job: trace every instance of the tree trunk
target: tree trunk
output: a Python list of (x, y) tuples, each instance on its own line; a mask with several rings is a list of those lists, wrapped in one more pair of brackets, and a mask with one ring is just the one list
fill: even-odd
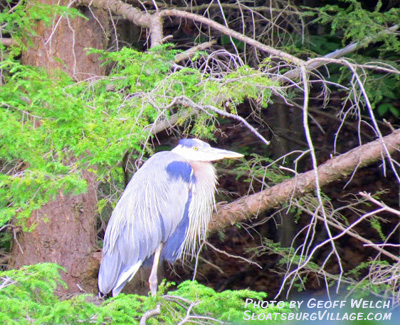
[[(57, 294), (84, 292), (97, 292), (97, 284), (96, 277), (99, 261), (93, 257), (96, 246), (96, 227), (97, 183), (95, 175), (86, 171), (81, 173), (88, 185), (86, 193), (79, 195), (73, 196), (60, 193), (55, 200), (46, 204), (32, 214), (27, 225), (37, 225), (32, 232), (19, 232), (13, 246), (10, 266), (16, 268), (29, 264), (45, 262), (55, 262), (67, 269), (62, 275), (63, 280), (67, 283), (69, 289), (59, 288)], [(62, 69), (77, 81), (104, 75), (104, 69), (99, 64), (97, 55), (86, 55), (85, 48), (105, 48), (107, 39), (104, 33), (107, 28), (107, 14), (99, 10), (84, 12), (89, 20), (79, 17), (72, 19), (55, 17), (52, 27), (45, 27), (43, 23), (39, 22), (35, 30), (37, 35), (33, 40), (34, 45), (22, 55), (22, 64), (46, 67), (50, 73), (56, 69)], [(58, 1), (46, 0), (40, 0), (44, 3), (54, 4)], [(60, 5), (67, 5), (68, 1), (62, 1)]]
[[(305, 145), (306, 143), (304, 139), (304, 130), (302, 122), (302, 110), (294, 108), (289, 110), (286, 104), (279, 101), (276, 101), (269, 109), (272, 123), (270, 123), (272, 129), (275, 136), (271, 138), (272, 159), (277, 159), (294, 150), (300, 150), (304, 148), (299, 142), (304, 141)], [(292, 213), (286, 209), (279, 212), (280, 220), (278, 220), (277, 234), (280, 244), (284, 247), (290, 247), (296, 234), (296, 225), (293, 213)], [(298, 166), (298, 172), (303, 172), (302, 167), (303, 166)], [(302, 161), (299, 162), (302, 165)]]
[[(89, 20), (78, 17), (73, 19), (68, 17), (66, 18), (55, 17), (52, 26), (46, 27), (43, 22), (38, 22), (37, 26), (35, 30), (37, 36), (33, 38), (33, 45), (26, 50), (22, 55), (22, 63), (28, 65), (39, 66), (46, 67), (49, 72), (55, 69), (61, 69), (67, 72), (70, 76), (78, 81), (88, 79), (92, 77), (104, 75), (105, 69), (99, 65), (98, 55), (93, 54), (87, 55), (85, 49), (90, 48), (105, 49), (107, 45), (107, 37), (104, 33), (108, 28), (108, 21), (107, 14), (99, 9), (93, 9), (90, 11), (86, 8), (81, 8), (81, 12), (87, 16)], [(56, 5), (57, 3), (61, 5), (67, 5), (69, 1), (39, 0), (43, 3)]]
[(66, 272), (61, 275), (69, 289), (58, 287), (58, 294), (82, 292), (96, 292), (97, 288), (96, 274), (99, 264), (93, 256), (96, 246), (96, 232), (95, 223), (97, 198), (96, 194), (97, 190), (96, 177), (91, 173), (83, 172), (83, 176), (88, 183), (88, 189), (86, 193), (74, 196), (59, 194), (55, 200), (44, 205), (40, 210), (36, 210), (31, 216), (27, 223), (28, 227), (35, 225), (33, 232), (19, 232), (13, 246), (11, 267), (16, 268), (26, 265), (44, 262), (52, 262), (57, 263), (65, 268)]

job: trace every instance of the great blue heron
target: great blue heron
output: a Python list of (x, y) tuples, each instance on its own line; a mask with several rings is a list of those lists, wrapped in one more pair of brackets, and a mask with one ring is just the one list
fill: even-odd
[(105, 295), (112, 291), (113, 296), (118, 295), (128, 281), (130, 281), (141, 266), (147, 260), (153, 258), (153, 264), (149, 279), (150, 290), (153, 295), (157, 292), (157, 272), (159, 261), (163, 259), (173, 262), (186, 253), (194, 254), (200, 242), (204, 239), (215, 202), (215, 193), (217, 180), (215, 168), (210, 162), (227, 158), (239, 158), (244, 156), (231, 151), (213, 148), (208, 144), (198, 139), (184, 139), (171, 151), (159, 152), (152, 156), (133, 176), (116, 206), (108, 223), (104, 239), (103, 255), (98, 277), (98, 283), (101, 294)]

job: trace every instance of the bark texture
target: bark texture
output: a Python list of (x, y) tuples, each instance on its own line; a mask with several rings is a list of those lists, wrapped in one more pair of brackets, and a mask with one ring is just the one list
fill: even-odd
[[(96, 248), (96, 226), (97, 184), (96, 177), (91, 172), (83, 171), (82, 176), (88, 184), (87, 193), (75, 196), (59, 194), (55, 200), (46, 204), (40, 209), (34, 212), (28, 221), (28, 225), (36, 225), (32, 232), (18, 232), (12, 251), (10, 267), (17, 268), (24, 265), (45, 262), (56, 262), (67, 270), (62, 276), (69, 289), (59, 288), (58, 294), (84, 292), (97, 292), (97, 283), (96, 278), (99, 262), (93, 253)], [(56, 69), (61, 69), (65, 71), (76, 80), (83, 80), (104, 74), (104, 67), (100, 66), (97, 55), (86, 55), (85, 49), (90, 47), (103, 49), (106, 45), (106, 36), (104, 32), (107, 28), (107, 14), (97, 9), (96, 13), (89, 11), (83, 12), (88, 16), (89, 21), (77, 16), (75, 19), (55, 17), (52, 26), (46, 27), (42, 22), (38, 23), (35, 31), (37, 35), (33, 40), (34, 44), (22, 56), (22, 64), (45, 67), (50, 73)], [(58, 1), (42, 0), (43, 3), (56, 4)], [(60, 5), (68, 5), (68, 1), (61, 1)]]
[[(45, 67), (50, 72), (56, 69), (61, 69), (67, 72), (70, 76), (79, 81), (104, 74), (104, 67), (101, 67), (97, 54), (86, 55), (86, 48), (92, 48), (105, 49), (107, 44), (107, 39), (104, 33), (108, 28), (108, 20), (107, 13), (97, 9), (90, 10), (86, 9), (80, 9), (90, 20), (87, 20), (80, 17), (70, 18), (62, 18), (58, 16), (54, 18), (52, 26), (48, 27), (42, 22), (38, 22), (35, 31), (37, 36), (33, 38), (33, 46), (29, 47), (22, 55), (22, 64)], [(68, 5), (68, 1), (41, 0), (42, 3), (51, 4)]]
[(58, 288), (58, 294), (82, 292), (97, 292), (97, 280), (98, 261), (93, 257), (93, 253), (96, 249), (96, 233), (95, 222), (97, 202), (97, 186), (95, 176), (85, 171), (83, 175), (89, 186), (85, 194), (74, 196), (59, 194), (55, 201), (50, 202), (32, 214), (26, 225), (35, 227), (34, 232), (20, 232), (17, 236), (12, 253), (12, 268), (18, 268), (26, 265), (44, 262), (52, 262), (57, 263), (65, 268), (66, 272), (61, 275), (69, 289)]

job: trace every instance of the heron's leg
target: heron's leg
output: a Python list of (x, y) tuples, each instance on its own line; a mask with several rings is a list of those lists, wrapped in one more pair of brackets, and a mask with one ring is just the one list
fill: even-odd
[(158, 267), (160, 259), (161, 252), (163, 245), (164, 244), (160, 244), (157, 248), (154, 254), (154, 258), (152, 267), (149, 279), (149, 285), (152, 296), (156, 295), (158, 283), (157, 275)]

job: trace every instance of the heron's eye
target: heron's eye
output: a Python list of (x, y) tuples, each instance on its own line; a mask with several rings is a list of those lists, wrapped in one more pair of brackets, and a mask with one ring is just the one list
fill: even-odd
[(193, 147), (194, 152), (195, 151), (198, 151), (198, 147)]

